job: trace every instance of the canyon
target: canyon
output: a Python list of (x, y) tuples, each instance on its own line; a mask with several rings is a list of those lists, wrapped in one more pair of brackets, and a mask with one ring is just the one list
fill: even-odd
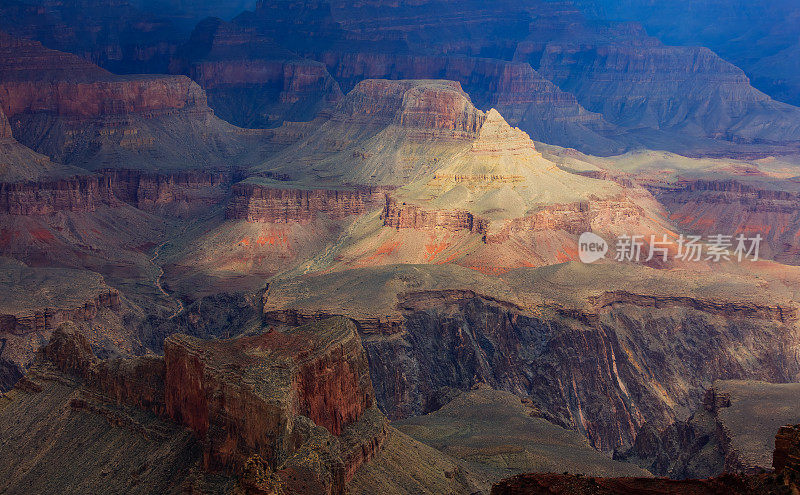
[[(800, 109), (755, 88), (753, 73), (703, 46), (692, 46), (591, 10), (600, 1), (290, 0), (226, 3), (131, 0), (25, 1), (0, 6), (0, 420), (0, 491), (10, 493), (434, 494), (553, 493), (789, 493), (796, 468), (798, 365)], [(698, 236), (707, 254), (714, 235), (761, 237), (759, 256), (680, 259), (686, 236)], [(581, 263), (585, 232), (607, 244), (599, 260)], [(642, 239), (638, 259), (623, 253), (625, 239)]]

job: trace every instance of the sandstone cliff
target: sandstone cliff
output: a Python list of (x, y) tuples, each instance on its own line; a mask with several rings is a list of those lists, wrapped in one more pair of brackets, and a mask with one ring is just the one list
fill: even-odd
[(254, 183), (245, 182), (234, 185), (232, 192), (232, 198), (227, 207), (226, 219), (244, 219), (250, 222), (283, 223), (306, 223), (312, 220), (318, 215), (324, 214), (333, 219), (341, 219), (351, 215), (361, 215), (369, 209), (379, 207), (385, 200), (385, 190), (381, 188), (323, 189), (288, 189)]
[[(85, 328), (97, 330), (123, 311), (124, 303), (118, 290), (108, 286), (101, 275), (91, 272), (58, 268), (33, 268), (7, 258), (0, 258), (0, 265), (2, 269), (0, 299), (0, 389), (7, 390), (21, 377), (33, 359), (36, 348), (48, 339), (55, 329), (64, 322), (72, 321)], [(102, 332), (97, 331), (95, 340), (102, 340)]]
[(230, 171), (218, 172), (180, 171), (169, 173), (159, 173), (141, 170), (121, 169), (107, 169), (94, 174), (85, 173), (69, 178), (54, 178), (40, 177), (33, 181), (0, 182), (0, 213), (15, 215), (46, 215), (61, 211), (88, 213), (96, 211), (101, 206), (116, 206), (127, 203), (137, 208), (149, 211), (158, 211), (171, 215), (184, 216), (219, 203), (226, 199), (228, 187), (235, 177), (235, 173)]
[[(202, 466), (205, 471), (243, 475), (246, 480), (254, 467), (272, 474), (285, 493), (310, 494), (343, 494), (347, 483), (361, 465), (369, 461), (379, 452), (388, 432), (385, 418), (375, 406), (367, 360), (354, 325), (345, 319), (330, 319), (284, 332), (269, 331), (259, 336), (217, 341), (204, 341), (184, 335), (175, 335), (166, 340), (164, 358), (136, 357), (101, 360), (94, 355), (86, 337), (71, 324), (61, 326), (42, 350), (42, 358), (62, 372), (79, 378), (89, 390), (113, 404), (146, 410), (188, 427), (202, 443)], [(73, 407), (103, 414), (90, 400), (73, 400)]]
[(294, 180), (321, 184), (400, 185), (432, 171), (439, 162), (465, 149), (476, 136), (484, 117), (473, 105), (458, 83), (450, 81), (402, 81), (368, 80), (358, 84), (331, 113), (329, 120), (304, 139), (272, 158), (255, 170), (286, 175)]
[(242, 140), (233, 127), (216, 118), (206, 104), (205, 94), (196, 83), (184, 76), (116, 76), (76, 56), (47, 49), (38, 43), (16, 38), (3, 34), (0, 38), (0, 105), (11, 122), (15, 139), (58, 162), (95, 169), (119, 164), (149, 168), (189, 168), (204, 164), (219, 167), (222, 161), (242, 152)]

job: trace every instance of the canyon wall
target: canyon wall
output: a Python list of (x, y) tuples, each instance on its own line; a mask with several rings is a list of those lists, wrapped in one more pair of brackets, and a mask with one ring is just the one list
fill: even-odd
[(432, 230), (436, 228), (441, 228), (451, 231), (466, 229), (473, 233), (483, 235), (487, 233), (489, 224), (488, 220), (480, 218), (466, 211), (452, 210), (429, 210), (416, 205), (401, 203), (391, 198), (387, 198), (384, 208), (383, 217), (383, 225), (395, 229), (406, 228), (424, 230)]
[[(743, 71), (723, 60), (709, 49), (700, 47), (667, 47), (652, 39), (617, 43), (585, 44), (552, 42), (545, 48), (537, 67), (540, 73), (566, 91), (572, 92), (586, 109), (601, 113), (609, 122), (626, 127), (642, 126), (657, 129), (682, 128), (681, 132), (702, 136), (729, 140), (787, 142), (800, 139), (800, 126), (797, 122), (800, 109), (772, 100), (751, 86)], [(762, 116), (773, 113), (776, 117), (770, 120)]]
[(762, 186), (756, 182), (731, 179), (696, 179), (680, 181), (674, 184), (643, 183), (670, 213), (670, 218), (687, 231), (704, 236), (720, 234), (736, 236), (742, 234), (748, 237), (760, 235), (763, 240), (760, 245), (760, 257), (771, 257), (782, 262), (794, 264), (800, 263), (800, 245), (797, 241), (800, 230), (800, 194), (795, 191), (791, 183), (785, 188), (778, 189)]
[(166, 213), (181, 215), (217, 204), (226, 199), (228, 186), (237, 175), (229, 171), (221, 172), (183, 171), (164, 173), (125, 169), (108, 169), (93, 175), (85, 175), (68, 178), (36, 181), (0, 183), (0, 213), (15, 215), (45, 215), (60, 211), (91, 212), (102, 206), (117, 206), (124, 202), (141, 209), (152, 211), (158, 208), (167, 208)]
[(30, 313), (0, 314), (0, 332), (19, 336), (37, 332), (51, 332), (64, 322), (69, 321), (86, 321), (94, 319), (101, 309), (120, 310), (120, 295), (118, 291), (111, 289), (106, 292), (98, 294), (80, 306), (68, 308), (43, 308)]
[(6, 116), (0, 107), (0, 139), (13, 139), (11, 127)]
[[(401, 295), (397, 304), (402, 316), (400, 322), (388, 317), (359, 322), (379, 404), (390, 418), (404, 418), (436, 409), (441, 392), (450, 388), (465, 390), (479, 383), (532, 398), (548, 420), (583, 433), (594, 447), (608, 452), (631, 444), (645, 421), (662, 428), (687, 415), (702, 402), (708, 380), (744, 378), (776, 382), (796, 381), (800, 371), (792, 356), (800, 342), (796, 337), (796, 308), (717, 303), (693, 298), (638, 297), (632, 293), (606, 294), (581, 306), (543, 305), (532, 313), (501, 300), (463, 291), (426, 291)], [(268, 313), (266, 318), (277, 321), (313, 319), (322, 316), (294, 311), (290, 314)], [(696, 345), (697, 341), (714, 342), (713, 347)]]
[(171, 72), (188, 75), (207, 92), (210, 106), (224, 119), (236, 125), (249, 128), (275, 127), (285, 121), (310, 121), (322, 111), (335, 105), (343, 97), (339, 86), (320, 62), (302, 58), (278, 45), (271, 39), (262, 37), (216, 18), (210, 18), (199, 23), (186, 44), (179, 51), (170, 66)]
[(338, 190), (334, 189), (299, 189), (277, 188), (248, 183), (240, 183), (233, 186), (231, 199), (226, 210), (226, 219), (242, 219), (252, 222), (281, 223), (308, 222), (320, 214), (325, 214), (334, 219), (341, 219), (351, 215), (362, 214), (372, 208), (377, 208), (384, 201), (386, 188), (370, 187)]
[[(375, 406), (366, 356), (353, 323), (341, 318), (334, 318), (284, 332), (269, 331), (258, 336), (227, 340), (205, 341), (184, 335), (173, 335), (165, 341), (165, 358), (148, 356), (101, 360), (94, 355), (87, 339), (73, 324), (61, 325), (40, 353), (60, 371), (82, 379), (88, 388), (115, 403), (144, 409), (188, 427), (202, 442), (204, 470), (245, 476), (255, 467), (277, 476), (285, 493), (343, 495), (347, 484), (360, 465), (371, 460), (380, 450), (388, 434), (388, 422)], [(73, 407), (93, 410), (90, 403), (75, 398)], [(263, 480), (244, 480), (256, 489)]]

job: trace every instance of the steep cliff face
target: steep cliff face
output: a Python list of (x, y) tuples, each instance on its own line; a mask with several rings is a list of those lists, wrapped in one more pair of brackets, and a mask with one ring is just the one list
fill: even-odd
[(564, 90), (574, 93), (580, 103), (590, 110), (601, 113), (612, 123), (626, 127), (647, 127), (655, 129), (677, 128), (689, 134), (732, 140), (786, 142), (797, 141), (800, 136), (800, 128), (796, 122), (800, 111), (793, 107), (775, 101), (752, 87), (744, 73), (706, 48), (666, 47), (655, 41), (595, 45), (550, 43), (542, 54), (537, 70)]
[(369, 209), (379, 207), (385, 200), (385, 188), (361, 188), (340, 190), (330, 189), (287, 189), (263, 186), (255, 183), (240, 183), (233, 186), (232, 198), (227, 207), (226, 219), (244, 219), (250, 222), (279, 223), (307, 223), (320, 215), (326, 215), (333, 219), (342, 219), (348, 216), (363, 214)]
[(397, 200), (390, 198), (386, 201), (383, 214), (383, 225), (396, 229), (407, 228), (421, 230), (432, 230), (439, 228), (451, 231), (467, 230), (472, 233), (483, 235), (487, 233), (489, 222), (485, 219), (479, 218), (467, 211), (451, 210), (425, 210), (416, 205), (398, 204)]
[(798, 488), (797, 480), (800, 445), (800, 425), (788, 425), (778, 428), (776, 436), (769, 432), (763, 440), (772, 453), (774, 473), (766, 473), (762, 470), (751, 474), (725, 474), (704, 479), (693, 479), (671, 480), (664, 478), (618, 478), (596, 477), (583, 478), (581, 475), (532, 473), (520, 475), (497, 482), (491, 489), (491, 495), (543, 495), (548, 494), (609, 495), (649, 493), (657, 495), (677, 493), (695, 495), (710, 495), (724, 493), (745, 495), (767, 493), (795, 493)]
[[(634, 272), (607, 267), (568, 264), (539, 269), (510, 271), (501, 277), (509, 288), (497, 287), (494, 278), (474, 282), (478, 287), (467, 290), (456, 269), (445, 266), (406, 273), (394, 266), (386, 269), (391, 276), (376, 268), (271, 284), (265, 306), (269, 318), (281, 319), (281, 313), (301, 319), (344, 313), (357, 320), (362, 330), (378, 402), (391, 418), (404, 418), (436, 409), (441, 391), (450, 387), (465, 390), (479, 383), (533, 398), (546, 418), (583, 433), (595, 447), (609, 452), (632, 443), (641, 426), (648, 422), (660, 429), (689, 415), (702, 401), (709, 380), (743, 378), (773, 382), (794, 382), (800, 372), (792, 357), (797, 346), (797, 308), (776, 291), (762, 300), (756, 287), (745, 290), (753, 295), (733, 295), (727, 282), (698, 291), (656, 270), (645, 269)], [(404, 291), (406, 276), (421, 283)], [(354, 294), (339, 294), (342, 287), (360, 287)], [(714, 342), (713, 347), (695, 345), (699, 341)], [(704, 282), (712, 283), (709, 273), (703, 275)], [(445, 287), (434, 290), (439, 279)]]
[[(171, 336), (165, 344), (166, 382), (166, 412), (172, 418), (190, 427), (206, 443), (205, 464), (207, 469), (240, 470), (248, 458), (257, 454), (281, 474), (282, 478), (299, 493), (343, 493), (344, 487), (359, 465), (369, 460), (378, 450), (386, 434), (385, 421), (375, 408), (367, 361), (357, 333), (352, 323), (342, 319), (333, 319), (281, 333), (269, 332), (257, 337), (246, 337), (232, 341), (204, 342), (184, 336)], [(307, 455), (322, 456), (321, 464), (306, 463)], [(326, 438), (328, 447), (319, 447)]]
[[(107, 416), (110, 423), (137, 428), (137, 423), (128, 424), (108, 409), (111, 404), (142, 409), (184, 425), (194, 433), (202, 445), (202, 465), (206, 471), (239, 475), (250, 489), (265, 489), (263, 478), (272, 479), (289, 494), (344, 494), (347, 484), (358, 468), (378, 454), (388, 434), (387, 420), (375, 406), (367, 359), (353, 323), (339, 317), (284, 332), (269, 331), (261, 335), (230, 340), (204, 341), (184, 335), (174, 335), (166, 340), (164, 358), (147, 356), (101, 360), (94, 355), (87, 339), (73, 324), (60, 326), (43, 350), (34, 372), (52, 365), (60, 372), (79, 379), (90, 393), (72, 400), (71, 407)], [(253, 468), (267, 474), (251, 480)], [(20, 387), (39, 387), (22, 381)]]
[(159, 210), (166, 213), (182, 216), (221, 202), (226, 198), (226, 188), (231, 182), (234, 174), (230, 172), (212, 172), (188, 171), (169, 173), (157, 173), (140, 170), (118, 169), (108, 169), (96, 174), (60, 179), (44, 179), (26, 182), (0, 182), (0, 212), (13, 215), (45, 215), (61, 211), (88, 213), (94, 211), (100, 206), (119, 206), (123, 201), (137, 208), (149, 211)]
[(790, 147), (799, 137), (794, 108), (774, 101), (754, 89), (742, 72), (706, 49), (666, 46), (649, 37), (640, 25), (590, 21), (571, 3), (506, 1), (489, 4), (473, 1), (426, 0), (417, 2), (319, 2), (260, 4), (253, 13), (240, 15), (234, 22), (245, 29), (267, 36), (296, 52), (322, 62), (346, 91), (366, 78), (445, 78), (459, 81), (481, 109), (498, 108), (514, 123), (541, 141), (580, 148), (597, 154), (612, 154), (624, 148), (640, 148), (643, 142), (653, 147), (704, 153), (736, 153), (733, 143), (748, 142), (757, 150), (767, 141)]
[(169, 212), (184, 215), (219, 203), (226, 199), (228, 187), (237, 175), (237, 171), (179, 171), (171, 173), (157, 173), (139, 170), (118, 170), (111, 169), (102, 171), (103, 177), (107, 179), (111, 190), (116, 198), (138, 208), (150, 211), (167, 207)]
[(178, 26), (187, 19), (168, 18), (169, 14), (176, 14), (168, 5), (162, 5), (157, 13), (137, 8), (138, 3), (125, 0), (86, 0), (79, 3), (46, 2), (28, 3), (11, 3), (2, 6), (2, 17), (0, 29), (19, 37), (36, 40), (53, 49), (76, 54), (115, 73), (164, 73), (172, 55), (189, 29)]
[(3, 35), (0, 39), (0, 103), (11, 123), (16, 140), (61, 163), (93, 169), (104, 168), (117, 163), (145, 168), (191, 168), (200, 165), (219, 167), (220, 162), (242, 151), (240, 142), (243, 138), (235, 133), (235, 128), (215, 118), (206, 104), (205, 94), (196, 83), (184, 76), (116, 76), (76, 56), (47, 49), (38, 43)]
[(734, 178), (682, 180), (674, 184), (648, 186), (655, 196), (668, 210), (672, 219), (681, 227), (691, 232), (705, 236), (718, 234), (754, 236), (759, 234), (763, 240), (760, 245), (761, 256), (795, 264), (799, 263), (800, 246), (797, 241), (800, 228), (800, 195), (795, 189), (793, 182), (783, 183), (778, 179), (774, 179), (774, 185), (765, 180), (762, 184), (742, 176), (741, 181)]
[(483, 112), (476, 109), (457, 82), (439, 80), (407, 81), (368, 80), (359, 83), (335, 109), (328, 120), (307, 137), (269, 160), (261, 166), (267, 173), (278, 174), (301, 182), (323, 184), (327, 187), (344, 184), (395, 186), (432, 171), (440, 161), (461, 151), (475, 137), (484, 119)]
[(212, 17), (198, 24), (188, 42), (171, 64), (171, 71), (188, 75), (208, 92), (210, 106), (224, 119), (239, 126), (251, 128), (273, 127), (285, 121), (310, 121), (321, 111), (332, 106), (343, 97), (338, 85), (321, 63), (301, 58), (270, 40), (239, 28), (233, 24)]
[(55, 268), (33, 268), (6, 258), (0, 258), (0, 264), (2, 268), (0, 304), (0, 389), (8, 390), (24, 372), (33, 359), (35, 351), (62, 323), (71, 321), (85, 328), (95, 328), (111, 322), (107, 321), (124, 311), (121, 294), (115, 289), (108, 286), (99, 274), (78, 270)]
[(57, 211), (92, 212), (99, 206), (105, 204), (114, 204), (116, 200), (111, 192), (108, 181), (102, 177), (90, 175), (79, 177), (37, 182), (22, 182), (0, 183), (0, 212), (15, 215), (46, 215)]
[(523, 128), (537, 140), (567, 146), (580, 142), (598, 152), (608, 153), (621, 148), (611, 140), (602, 136), (602, 131), (613, 127), (599, 115), (587, 111), (579, 105), (572, 94), (562, 91), (553, 83), (539, 75), (529, 64), (456, 56), (407, 55), (400, 53), (351, 53), (323, 52), (316, 57), (326, 64), (333, 75), (347, 89), (354, 87), (360, 81), (366, 79), (426, 79), (441, 78), (459, 82), (479, 108), (487, 110), (493, 106), (506, 115), (510, 122)]
[(678, 479), (718, 476), (724, 472), (755, 473), (773, 467), (773, 449), (777, 452), (778, 440), (773, 444), (772, 432), (795, 420), (794, 410), (797, 406), (797, 393), (800, 388), (797, 383), (768, 383), (757, 381), (731, 380), (714, 382), (705, 395), (702, 405), (685, 421), (679, 421), (660, 431), (650, 425), (644, 425), (630, 450), (615, 455), (618, 459), (639, 464), (655, 474)]

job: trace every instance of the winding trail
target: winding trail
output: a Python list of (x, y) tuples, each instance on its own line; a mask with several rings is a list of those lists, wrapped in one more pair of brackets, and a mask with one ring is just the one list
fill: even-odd
[(165, 271), (161, 265), (156, 263), (156, 261), (160, 254), (161, 249), (172, 241), (165, 241), (156, 247), (153, 256), (148, 260), (152, 265), (158, 268), (159, 272), (154, 282), (155, 287), (167, 298), (176, 302), (177, 306), (173, 313), (167, 319), (172, 319), (179, 315), (185, 308), (180, 298), (172, 296), (163, 288), (161, 280), (162, 280)]

